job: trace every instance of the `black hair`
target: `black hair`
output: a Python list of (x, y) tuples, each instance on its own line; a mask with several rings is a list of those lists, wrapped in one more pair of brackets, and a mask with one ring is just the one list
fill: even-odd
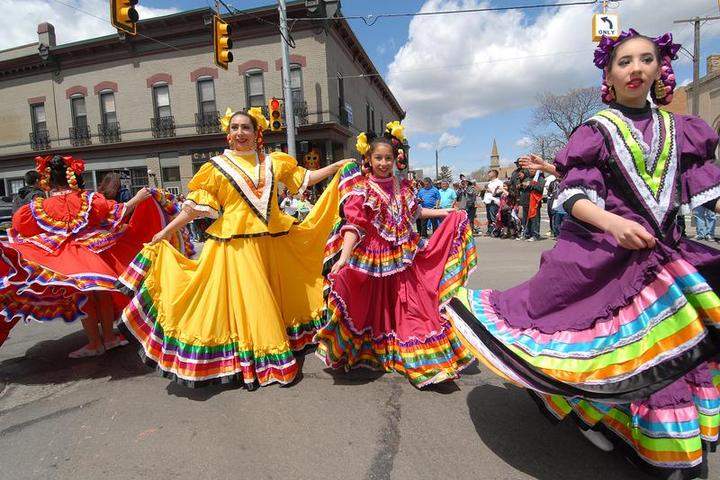
[[(69, 188), (66, 171), (67, 167), (63, 159), (60, 155), (56, 155), (49, 161), (50, 175), (49, 184), (50, 188)], [(73, 172), (79, 189), (84, 189), (84, 181), (82, 175), (78, 175)]]
[(31, 170), (27, 172), (26, 172), (24, 176), (24, 181), (27, 186), (36, 186), (36, 185), (40, 179), (41, 178), (39, 173), (35, 170)]

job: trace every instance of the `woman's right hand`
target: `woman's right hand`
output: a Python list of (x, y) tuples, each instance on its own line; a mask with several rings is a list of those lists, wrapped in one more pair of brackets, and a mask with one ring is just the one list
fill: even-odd
[(152, 194), (149, 188), (145, 187), (143, 187), (135, 194), (134, 199), (135, 199), (137, 203), (139, 203), (143, 201), (152, 196)]
[(149, 245), (153, 245), (156, 244), (170, 236), (170, 232), (165, 229), (163, 229), (155, 234), (149, 243)]
[(331, 274), (335, 275), (336, 274), (347, 264), (347, 260), (341, 257), (332, 267), (330, 273)]
[(621, 247), (632, 250), (637, 250), (654, 247), (656, 242), (655, 237), (645, 229), (646, 228), (634, 221), (625, 219), (621, 217), (616, 217), (609, 225), (607, 230), (615, 239)]

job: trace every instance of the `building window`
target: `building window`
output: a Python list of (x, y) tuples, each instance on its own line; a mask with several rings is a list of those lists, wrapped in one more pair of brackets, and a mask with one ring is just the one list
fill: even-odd
[(148, 173), (146, 167), (140, 167), (136, 168), (130, 168), (131, 190), (131, 194), (133, 195), (137, 193), (141, 188), (148, 186)]
[(162, 182), (180, 182), (180, 169), (178, 165), (173, 167), (162, 167)]
[(95, 175), (94, 171), (85, 171), (82, 175), (84, 182), (84, 186), (85, 190), (95, 190), (96, 186), (95, 181)]
[(163, 118), (171, 116), (169, 89), (168, 85), (158, 85), (153, 87), (153, 95), (155, 118)]
[(73, 126), (78, 127), (83, 127), (87, 126), (87, 118), (85, 100), (83, 96), (71, 97), (71, 110), (72, 116)]
[[(375, 114), (374, 107), (370, 107), (371, 122), (370, 123), (372, 132), (373, 131), (375, 131)], [(379, 132), (382, 133), (381, 129)]]
[(39, 104), (31, 105), (31, 113), (33, 128), (33, 132), (38, 132), (47, 130), (46, 117), (44, 102)]
[(256, 69), (248, 71), (245, 75), (246, 81), (247, 103), (247, 107), (265, 106), (265, 98), (263, 76), (262, 70)]
[(209, 114), (214, 114), (217, 110), (215, 100), (214, 82), (212, 78), (205, 78), (197, 81), (198, 109), (198, 113)]
[(381, 134), (385, 131), (385, 124), (384, 120), (382, 116), (380, 116), (380, 121), (378, 133)]
[(294, 103), (299, 104), (304, 101), (303, 91), (302, 72), (301, 66), (298, 64), (290, 64), (290, 82), (291, 92), (292, 98)]
[(9, 195), (13, 195), (17, 193), (21, 188), (25, 186), (24, 177), (18, 178), (11, 178), (7, 180), (8, 189)]
[(112, 91), (100, 92), (100, 101), (101, 113), (103, 125), (112, 125), (117, 123), (116, 107), (115, 103), (114, 94)]

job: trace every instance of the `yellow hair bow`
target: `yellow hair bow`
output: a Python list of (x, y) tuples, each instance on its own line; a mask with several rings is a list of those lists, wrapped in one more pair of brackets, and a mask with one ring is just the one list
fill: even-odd
[(230, 123), (232, 117), (233, 111), (230, 107), (228, 107), (225, 113), (225, 115), (219, 118), (220, 124), (223, 132), (228, 132)]
[(246, 113), (256, 120), (258, 127), (262, 130), (266, 130), (269, 125), (268, 119), (263, 115), (261, 107), (251, 107)]
[(360, 154), (360, 155), (364, 157), (370, 148), (370, 146), (368, 143), (366, 134), (363, 132), (357, 136), (356, 149)]
[(404, 133), (404, 126), (401, 125), (399, 121), (394, 121), (387, 124), (386, 127), (392, 135), (403, 143), (405, 143), (406, 139)]

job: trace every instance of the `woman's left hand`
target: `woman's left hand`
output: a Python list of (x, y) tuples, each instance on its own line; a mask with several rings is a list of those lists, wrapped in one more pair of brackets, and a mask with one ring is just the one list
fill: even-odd
[(529, 170), (534, 173), (539, 170), (543, 172), (547, 165), (547, 164), (539, 155), (531, 154), (520, 157), (519, 162), (521, 167)]

